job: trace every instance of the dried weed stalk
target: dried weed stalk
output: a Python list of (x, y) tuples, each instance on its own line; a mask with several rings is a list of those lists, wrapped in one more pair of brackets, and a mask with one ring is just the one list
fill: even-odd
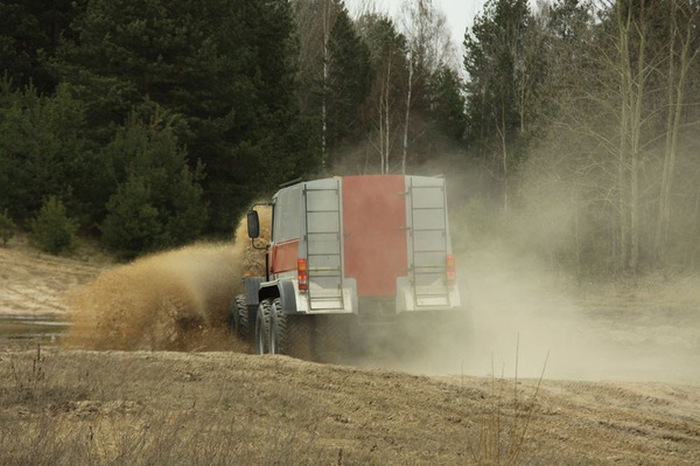
[(542, 370), (534, 391), (527, 400), (523, 400), (518, 389), (519, 335), (515, 359), (515, 372), (513, 382), (512, 400), (507, 399), (506, 380), (502, 369), (500, 378), (496, 379), (492, 359), (491, 392), (491, 404), (487, 415), (479, 419), (479, 434), (476, 444), (469, 440), (469, 450), (475, 463), (481, 465), (502, 465), (511, 466), (516, 464), (523, 451), (528, 430), (536, 405), (537, 398), (548, 360), (549, 354), (547, 354)]

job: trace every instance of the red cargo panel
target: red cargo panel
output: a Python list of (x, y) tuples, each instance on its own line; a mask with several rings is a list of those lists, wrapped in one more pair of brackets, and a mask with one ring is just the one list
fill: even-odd
[(293, 270), (296, 270), (298, 257), (299, 240), (297, 239), (273, 245), (270, 263), (270, 273), (276, 274)]
[(379, 297), (395, 296), (396, 292), (396, 277), (407, 275), (407, 258), (406, 215), (405, 178), (401, 175), (371, 175), (365, 176), (344, 177), (342, 181), (344, 244), (344, 266), (346, 278), (356, 278), (358, 295), (362, 297), (374, 296)]

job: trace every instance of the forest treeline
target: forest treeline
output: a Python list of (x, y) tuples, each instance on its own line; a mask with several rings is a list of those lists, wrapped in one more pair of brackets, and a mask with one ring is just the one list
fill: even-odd
[[(452, 44), (444, 13), (430, 0), (408, 0), (394, 19), (370, 6), (351, 15), (341, 0), (77, 0), (69, 1), (0, 1), (0, 230), (13, 225), (42, 231), (43, 238), (58, 229), (94, 236), (123, 259), (204, 237), (230, 237), (233, 223), (253, 200), (267, 197), (281, 183), (297, 178), (364, 173), (445, 173), (452, 191), (453, 224), (460, 248), (498, 237), (517, 238), (517, 247), (545, 256), (552, 264), (579, 274), (629, 274), (644, 270), (692, 270), (698, 268), (700, 224), (700, 4), (697, 0), (543, 1), (533, 7), (525, 0), (489, 0), (465, 31), (463, 44)], [(63, 239), (55, 250), (71, 245)], [(50, 228), (52, 217), (61, 228)]]

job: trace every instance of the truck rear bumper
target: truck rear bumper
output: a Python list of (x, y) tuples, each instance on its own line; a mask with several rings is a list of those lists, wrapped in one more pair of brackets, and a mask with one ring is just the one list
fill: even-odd
[(316, 289), (312, 283), (309, 290), (303, 291), (299, 289), (298, 280), (276, 280), (259, 284), (262, 290), (274, 288), (280, 290), (275, 294), (282, 298), (285, 314), (355, 314), (377, 320), (389, 320), (398, 315), (405, 313), (438, 312), (458, 311), (461, 307), (460, 290), (455, 286), (446, 287), (434, 286), (415, 287), (404, 277), (397, 279), (397, 295), (385, 297), (358, 297), (354, 279), (345, 280), (343, 290), (332, 290)]
[(397, 280), (396, 313), (409, 312), (448, 310), (459, 309), (461, 306), (461, 299), (459, 290), (457, 286), (413, 286), (407, 278), (402, 277)]

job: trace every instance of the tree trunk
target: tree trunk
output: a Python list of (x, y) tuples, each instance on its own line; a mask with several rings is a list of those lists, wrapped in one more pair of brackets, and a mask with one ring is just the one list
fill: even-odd
[[(692, 229), (696, 232), (700, 231), (700, 194), (696, 194), (695, 198), (694, 221), (693, 220), (694, 229)], [(689, 254), (690, 260), (690, 266), (692, 270), (695, 270), (697, 265), (698, 256), (700, 252), (697, 247), (693, 247)]]
[[(629, 134), (631, 81), (631, 67), (629, 61), (629, 29), (631, 20), (629, 16), (624, 20), (618, 16), (619, 37), (618, 48), (619, 46), (621, 68), (620, 73), (621, 80), (620, 87), (621, 96), (620, 101), (620, 123), (618, 157), (618, 226), (619, 236), (618, 249), (616, 253), (616, 266), (619, 271), (623, 271), (627, 266), (629, 246), (629, 208), (627, 182), (627, 172), (626, 167), (629, 154)], [(618, 15), (621, 13), (618, 5)]]
[(661, 266), (665, 261), (665, 251), (666, 247), (665, 226), (669, 218), (668, 194), (670, 193), (670, 175), (672, 160), (674, 157), (672, 146), (672, 132), (674, 117), (674, 93), (676, 68), (675, 53), (675, 38), (677, 31), (675, 18), (672, 6), (671, 17), (671, 37), (669, 41), (669, 63), (667, 81), (667, 102), (668, 112), (666, 126), (666, 135), (664, 159), (660, 184), (660, 193), (659, 198), (654, 243), (654, 253), (655, 259)]
[(639, 234), (639, 176), (638, 167), (641, 148), (641, 135), (643, 123), (643, 103), (645, 95), (647, 70), (645, 62), (646, 58), (646, 41), (644, 20), (645, 10), (644, 0), (641, 2), (639, 24), (636, 29), (639, 35), (639, 42), (637, 66), (633, 96), (635, 105), (631, 127), (632, 127), (630, 182), (631, 191), (630, 196), (630, 258), (629, 267), (632, 272), (636, 274), (639, 264), (640, 241)]
[(501, 149), (501, 161), (503, 172), (503, 208), (504, 218), (507, 218), (508, 214), (508, 201), (509, 203), (508, 194), (508, 154), (505, 119), (505, 103), (503, 100), (501, 103), (500, 122), (496, 116), (496, 127), (500, 135)]
[(668, 252), (668, 235), (671, 218), (671, 203), (670, 196), (672, 191), (677, 154), (678, 140), (680, 130), (683, 104), (685, 96), (684, 89), (686, 84), (688, 72), (692, 63), (698, 54), (698, 48), (691, 53), (692, 33), (692, 16), (685, 25), (685, 35), (681, 37), (681, 48), (678, 63), (676, 61), (676, 38), (680, 36), (679, 29), (676, 19), (676, 2), (670, 2), (671, 34), (669, 41), (668, 99), (668, 111), (664, 160), (661, 182), (654, 243), (655, 256), (660, 265), (664, 266)]
[(381, 158), (381, 174), (389, 173), (389, 157), (390, 153), (391, 129), (391, 75), (392, 63), (391, 58), (387, 58), (386, 76), (382, 86), (381, 104), (380, 125), (382, 129), (380, 134), (381, 140), (380, 144)]
[(402, 157), (402, 166), (401, 173), (406, 174), (406, 167), (408, 148), (408, 138), (412, 97), (414, 68), (411, 55), (409, 52), (408, 66), (409, 70), (408, 77), (408, 86), (405, 106), (404, 127)]
[[(639, 266), (640, 242), (639, 181), (639, 160), (641, 149), (641, 138), (644, 121), (642, 113), (646, 87), (646, 82), (650, 69), (646, 64), (646, 12), (644, 0), (641, 1), (638, 18), (632, 18), (632, 8), (627, 8), (626, 17), (622, 19), (622, 5), (617, 5), (619, 34), (620, 70), (621, 81), (620, 85), (621, 99), (618, 186), (620, 197), (619, 201), (620, 221), (620, 254), (618, 268), (636, 273)], [(630, 47), (636, 45), (637, 64), (633, 66)], [(631, 38), (636, 33), (637, 43), (632, 43)]]

